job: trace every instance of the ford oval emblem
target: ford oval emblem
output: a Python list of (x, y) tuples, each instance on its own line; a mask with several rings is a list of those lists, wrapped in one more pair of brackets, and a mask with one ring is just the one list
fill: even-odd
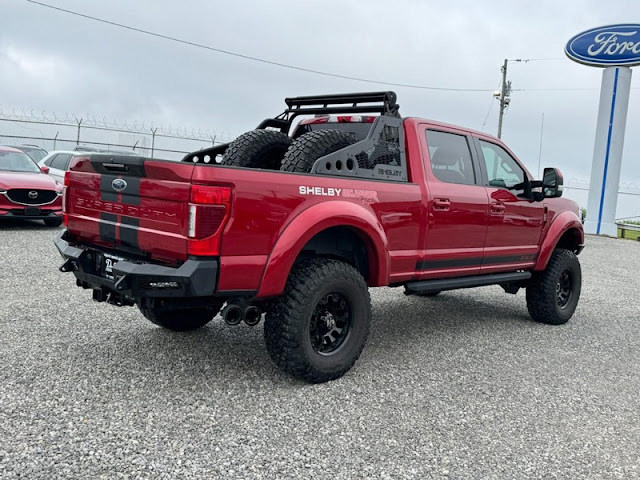
[(123, 179), (117, 178), (112, 181), (112, 188), (117, 192), (121, 192), (126, 189), (127, 185), (127, 182)]
[(640, 24), (620, 24), (594, 28), (581, 33), (571, 38), (565, 48), (566, 55), (574, 61), (588, 65), (601, 67), (614, 66), (629, 66), (640, 65)]

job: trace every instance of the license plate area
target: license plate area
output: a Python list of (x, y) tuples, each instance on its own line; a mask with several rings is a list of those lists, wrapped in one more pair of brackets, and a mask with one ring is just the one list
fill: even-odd
[(101, 275), (106, 278), (111, 280), (115, 280), (113, 272), (113, 268), (118, 261), (125, 260), (121, 257), (106, 253), (103, 252), (101, 260)]
[(24, 210), (24, 215), (27, 216), (40, 216), (41, 214), (41, 208), (37, 207), (26, 207)]

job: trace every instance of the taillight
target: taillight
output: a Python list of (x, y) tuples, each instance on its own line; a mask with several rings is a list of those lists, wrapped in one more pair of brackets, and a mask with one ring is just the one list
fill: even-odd
[(227, 187), (213, 186), (191, 185), (188, 226), (188, 253), (192, 255), (208, 256), (219, 255), (221, 234), (230, 215), (231, 203), (231, 188)]
[(67, 202), (68, 188), (70, 181), (70, 172), (66, 170), (64, 177), (64, 182), (62, 202), (63, 216), (63, 224), (68, 228), (68, 221)]

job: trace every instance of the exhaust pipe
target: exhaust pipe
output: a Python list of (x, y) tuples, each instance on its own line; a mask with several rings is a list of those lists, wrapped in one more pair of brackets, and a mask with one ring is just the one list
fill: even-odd
[(242, 321), (243, 317), (243, 312), (241, 308), (237, 305), (233, 304), (228, 304), (221, 313), (224, 321), (229, 325), (238, 325)]
[(250, 326), (255, 326), (260, 322), (262, 314), (261, 310), (255, 306), (248, 306), (244, 311), (244, 315), (243, 317), (246, 324)]

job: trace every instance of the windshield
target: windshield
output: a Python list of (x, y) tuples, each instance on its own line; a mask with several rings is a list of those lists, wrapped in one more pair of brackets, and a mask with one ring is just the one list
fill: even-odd
[(21, 150), (32, 158), (35, 162), (39, 162), (43, 158), (45, 157), (47, 153), (46, 151), (39, 148), (23, 147), (19, 147), (20, 151)]
[(25, 172), (34, 172), (32, 173), (40, 172), (40, 170), (36, 163), (27, 154), (20, 152), (16, 152), (0, 151), (0, 171)]

